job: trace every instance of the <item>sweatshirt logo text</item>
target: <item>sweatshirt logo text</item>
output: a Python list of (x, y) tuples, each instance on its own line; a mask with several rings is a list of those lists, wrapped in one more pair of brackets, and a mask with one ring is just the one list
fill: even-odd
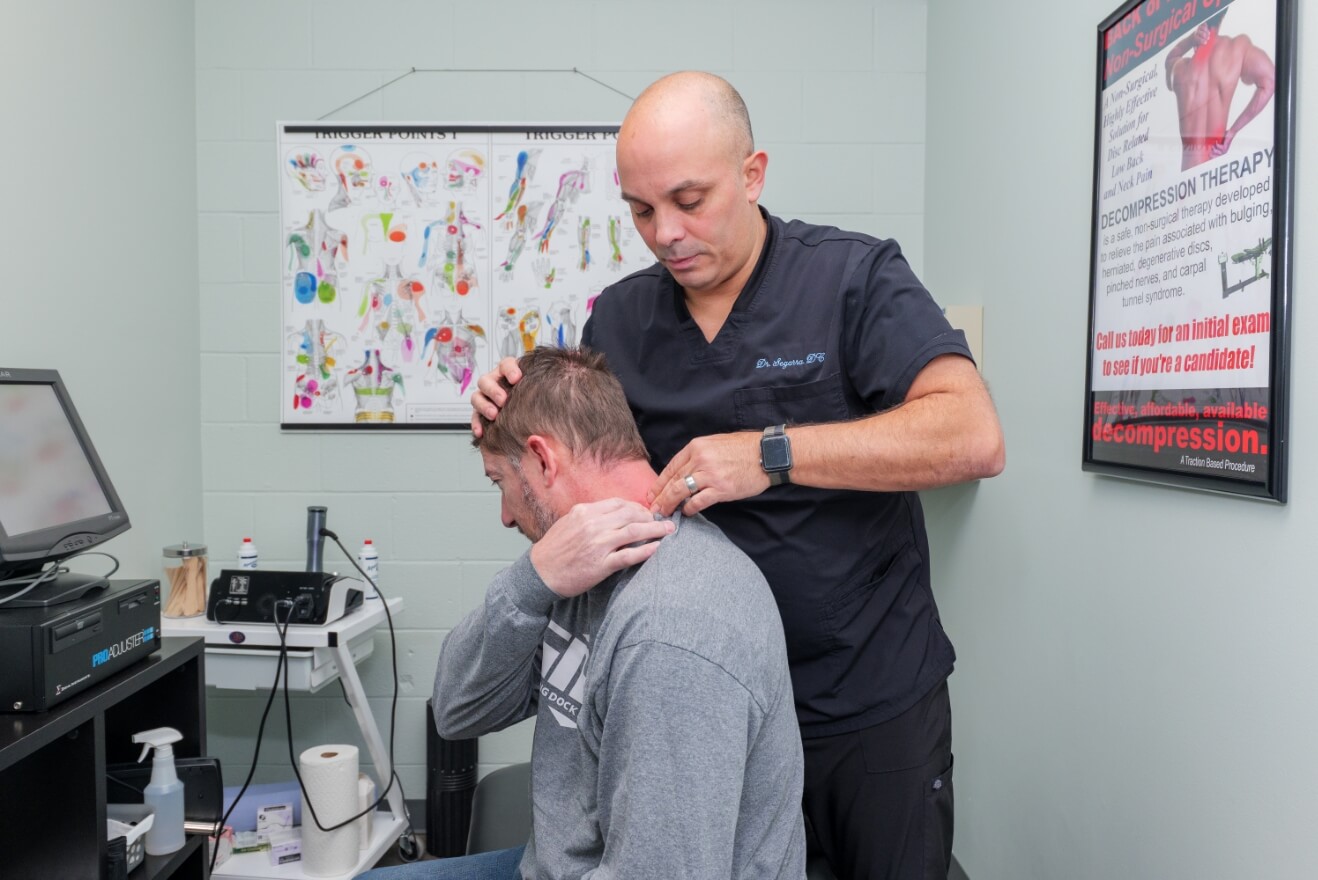
[(551, 620), (545, 635), (542, 647), (541, 680), (539, 690), (540, 698), (548, 707), (559, 726), (575, 728), (584, 697), (585, 669), (589, 654), (588, 636), (575, 636)]

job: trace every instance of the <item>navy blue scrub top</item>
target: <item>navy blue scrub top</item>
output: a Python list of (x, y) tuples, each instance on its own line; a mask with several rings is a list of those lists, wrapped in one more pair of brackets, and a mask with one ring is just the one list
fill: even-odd
[[(952, 329), (893, 242), (797, 221), (786, 222), (765, 213), (769, 234), (756, 268), (714, 341), (708, 342), (687, 309), (682, 289), (659, 263), (626, 278), (601, 293), (583, 332), (583, 344), (604, 353), (622, 384), (656, 472), (697, 436), (858, 418), (901, 404), (917, 373), (935, 357), (950, 353), (971, 357), (963, 333)], [(911, 492), (881, 493), (817, 489), (790, 484), (771, 488), (757, 497), (711, 506), (704, 514), (758, 564), (772, 587), (783, 619), (799, 719), (805, 737), (834, 735), (881, 723), (901, 713), (949, 675), (956, 655), (939, 621), (930, 586), (927, 540), (918, 496)]]

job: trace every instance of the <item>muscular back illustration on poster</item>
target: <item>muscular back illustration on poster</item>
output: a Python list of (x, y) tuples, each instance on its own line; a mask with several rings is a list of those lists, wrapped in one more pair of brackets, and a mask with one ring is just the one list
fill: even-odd
[(1290, 76), (1292, 48), (1289, 41), (1291, 0), (1143, 0), (1126, 4), (1100, 26), (1094, 229), (1084, 451), (1085, 470), (1284, 501), (1289, 232)]
[(616, 127), (368, 125), (337, 123), (279, 125), (281, 288), (281, 423), (284, 428), (468, 428), (476, 380), (503, 357), (520, 355), (539, 345), (575, 345), (596, 297), (606, 286), (654, 262), (620, 197), (615, 164)]

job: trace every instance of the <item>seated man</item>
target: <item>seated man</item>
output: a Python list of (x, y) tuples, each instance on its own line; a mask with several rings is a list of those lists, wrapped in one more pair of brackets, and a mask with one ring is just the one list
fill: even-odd
[[(490, 584), (484, 602), (445, 639), (438, 666), (434, 703), (438, 731), (447, 738), (473, 738), (536, 715), (532, 761), (533, 831), (526, 848), (371, 872), (372, 878), (652, 878), (697, 880), (803, 878), (805, 851), (801, 801), (802, 759), (781, 621), (765, 579), (751, 561), (702, 516), (655, 519), (643, 502), (655, 477), (622, 390), (598, 354), (540, 347), (519, 360), (522, 375), (499, 416), (474, 443), (481, 451), (486, 473), (502, 492), (502, 522), (523, 532), (534, 546)], [(559, 556), (586, 543), (598, 546), (597, 569), (562, 568)]]

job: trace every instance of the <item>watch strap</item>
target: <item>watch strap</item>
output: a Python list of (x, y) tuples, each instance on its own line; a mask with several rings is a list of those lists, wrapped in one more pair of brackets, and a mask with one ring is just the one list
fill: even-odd
[[(760, 463), (769, 478), (770, 486), (776, 486), (790, 483), (790, 472), (791, 468), (790, 459), (790, 445), (788, 445), (789, 465), (785, 468), (771, 470), (765, 467), (762, 458)], [(762, 435), (762, 443), (771, 438), (783, 438), (784, 442), (790, 444), (785, 433), (786, 424), (780, 424), (764, 428)]]

